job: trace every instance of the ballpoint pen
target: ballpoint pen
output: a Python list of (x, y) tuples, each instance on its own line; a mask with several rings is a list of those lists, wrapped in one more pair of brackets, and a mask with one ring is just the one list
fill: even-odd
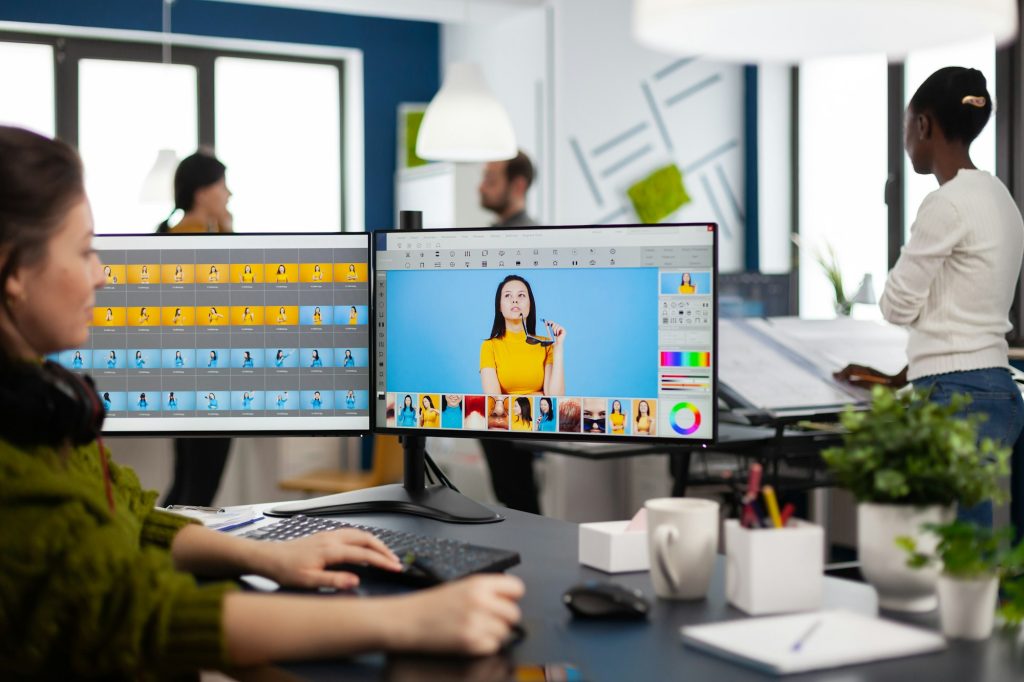
[(791, 646), (791, 652), (799, 652), (804, 645), (818, 628), (821, 624), (821, 619), (819, 618), (814, 621), (810, 626)]

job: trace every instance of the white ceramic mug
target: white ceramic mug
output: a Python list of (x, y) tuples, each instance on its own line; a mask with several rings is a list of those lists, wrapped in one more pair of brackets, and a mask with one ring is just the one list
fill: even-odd
[(658, 597), (670, 599), (700, 599), (706, 596), (714, 569), (719, 537), (719, 505), (716, 501), (694, 498), (659, 498), (646, 501), (650, 569), (654, 590)]

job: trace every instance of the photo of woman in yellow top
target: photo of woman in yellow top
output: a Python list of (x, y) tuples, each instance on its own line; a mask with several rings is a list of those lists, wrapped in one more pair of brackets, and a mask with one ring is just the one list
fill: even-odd
[(320, 282), (323, 278), (323, 274), (321, 268), (319, 264), (315, 264), (313, 270), (311, 278), (313, 282)]
[(252, 271), (252, 266), (248, 264), (245, 264), (243, 270), (240, 276), (241, 283), (245, 284), (249, 284), (254, 283), (254, 275)]
[(613, 400), (611, 408), (611, 412), (608, 417), (610, 430), (613, 435), (624, 435), (626, 418), (622, 411), (622, 403), (618, 400)]
[(216, 265), (211, 265), (209, 270), (208, 279), (209, 282), (214, 283), (219, 282), (219, 272)]
[(351, 306), (348, 324), (351, 325), (358, 325), (358, 312), (356, 306)]
[(118, 282), (117, 276), (112, 274), (112, 270), (111, 266), (107, 265), (104, 268), (104, 273), (107, 284), (117, 284)]
[(141, 307), (139, 312), (138, 323), (140, 325), (145, 325), (149, 323), (150, 317), (148, 313), (148, 309), (145, 307)]
[(524, 396), (519, 396), (512, 401), (512, 409), (511, 430), (516, 431), (532, 431), (533, 425), (531, 406), (531, 399)]
[(483, 392), (490, 394), (506, 394), (519, 395), (530, 394), (565, 395), (564, 366), (564, 344), (566, 336), (565, 328), (549, 320), (544, 321), (550, 333), (549, 337), (539, 337), (535, 335), (537, 317), (535, 300), (529, 282), (517, 275), (509, 275), (499, 284), (495, 294), (494, 319), (489, 338), (482, 343), (480, 354), (480, 372)]
[(696, 287), (692, 284), (691, 275), (690, 273), (682, 273), (681, 282), (677, 292), (680, 294), (692, 294), (696, 293)]
[(208, 315), (208, 320), (209, 324), (215, 324), (215, 321), (219, 319), (223, 319), (224, 315), (219, 313), (215, 307), (210, 307)]
[(320, 307), (316, 306), (313, 313), (312, 317), (314, 325), (322, 325), (322, 315)]
[(650, 412), (650, 407), (648, 401), (644, 400), (639, 400), (637, 404), (635, 423), (635, 434), (651, 435), (653, 423)]
[(281, 283), (288, 283), (288, 278), (286, 268), (286, 266), (282, 264), (279, 264), (276, 274), (276, 282)]
[(173, 281), (176, 283), (182, 283), (184, 280), (184, 274), (182, 265), (176, 265), (173, 277)]
[(242, 320), (243, 325), (246, 323), (255, 324), (255, 317), (250, 307), (246, 306), (243, 311)]
[(113, 324), (113, 312), (111, 308), (107, 308), (105, 312), (104, 323), (107, 324)]
[(150, 283), (150, 277), (148, 269), (148, 265), (141, 265), (140, 276), (140, 283)]
[(354, 264), (349, 264), (347, 273), (346, 274), (346, 281), (358, 281), (358, 275)]
[(172, 319), (172, 325), (181, 325), (183, 322), (183, 314), (182, 310), (179, 306), (177, 309), (176, 307)]
[(435, 428), (439, 427), (440, 421), (440, 413), (434, 406), (432, 400), (429, 395), (423, 395), (421, 402), (422, 408), (420, 414), (420, 426), (424, 428)]
[(287, 314), (286, 309), (283, 305), (279, 310), (276, 320), (278, 324), (286, 324), (288, 320), (287, 319)]

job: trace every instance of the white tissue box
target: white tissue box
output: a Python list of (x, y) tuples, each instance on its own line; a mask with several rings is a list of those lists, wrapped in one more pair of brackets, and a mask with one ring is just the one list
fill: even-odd
[(647, 546), (647, 530), (625, 531), (630, 521), (614, 521), (579, 524), (579, 563), (610, 573), (645, 571), (649, 569), (649, 560)]
[(746, 529), (736, 520), (726, 520), (725, 525), (726, 563), (726, 595), (730, 604), (751, 615), (760, 615), (821, 609), (823, 586), (823, 530), (820, 526), (804, 521), (794, 521), (785, 528)]

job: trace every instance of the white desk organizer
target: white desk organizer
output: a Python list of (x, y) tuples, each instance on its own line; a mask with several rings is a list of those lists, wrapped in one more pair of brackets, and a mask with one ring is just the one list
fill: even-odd
[(616, 521), (612, 522), (583, 523), (579, 527), (579, 563), (610, 573), (645, 571), (649, 569), (649, 562), (647, 546), (647, 530), (625, 531), (630, 521)]
[(820, 526), (795, 519), (786, 528), (744, 529), (737, 520), (726, 520), (725, 525), (726, 560), (726, 597), (731, 604), (750, 615), (760, 615), (821, 609), (823, 586), (823, 530)]

